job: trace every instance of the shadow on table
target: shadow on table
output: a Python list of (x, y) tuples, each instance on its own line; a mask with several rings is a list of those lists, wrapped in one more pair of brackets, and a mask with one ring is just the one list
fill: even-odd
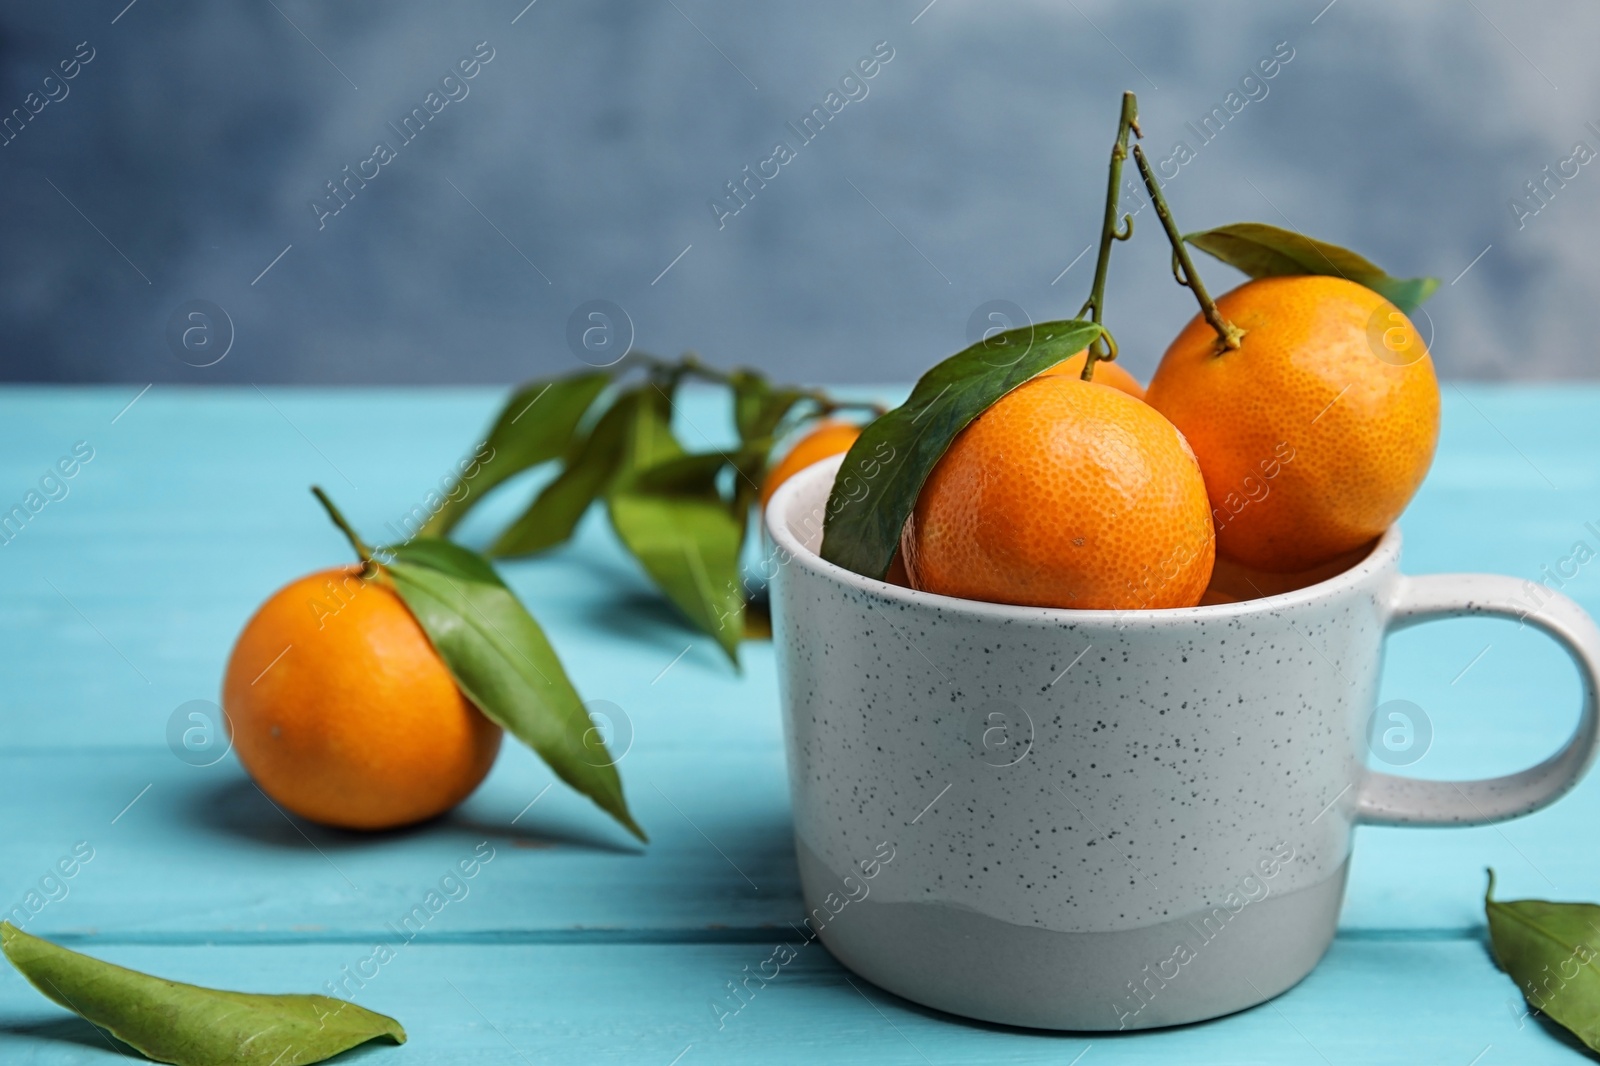
[[(53, 1017), (33, 1022), (0, 1023), (0, 1037), (11, 1037), (65, 1045), (71, 1045), (96, 1050), (107, 1049), (132, 1061), (150, 1062), (143, 1054), (85, 1020), (77, 1017)], [(327, 1061), (341, 1063), (358, 1061), (367, 1054), (380, 1052), (383, 1045), (370, 1042), (348, 1050)]]
[(207, 831), (287, 849), (349, 852), (406, 838), (457, 837), (472, 844), (487, 837), (507, 840), (516, 847), (578, 847), (622, 854), (638, 854), (643, 848), (629, 840), (612, 838), (575, 826), (539, 822), (531, 815), (513, 826), (473, 817), (459, 808), (432, 820), (392, 830), (350, 831), (322, 826), (293, 815), (266, 797), (252, 781), (245, 777), (199, 788), (185, 813), (194, 824)]
[[(819, 968), (819, 976), (826, 978), (829, 968), (854, 992), (842, 993), (846, 998), (858, 997), (875, 1006), (890, 1005), (929, 1020), (968, 1029), (1059, 1042), (1088, 1041), (1096, 1042), (1137, 1041), (1155, 1036), (1191, 1031), (1226, 1024), (1229, 1020), (1257, 1011), (1273, 1009), (1271, 1000), (1216, 1017), (1188, 1023), (1133, 1030), (1062, 1030), (1034, 1028), (981, 1020), (951, 1013), (915, 1002), (874, 984), (850, 970), (830, 954)], [(1572, 1040), (1568, 1041), (1581, 1049), (1581, 1045)]]
[(53, 1016), (35, 1021), (16, 1021), (0, 1024), (0, 1035), (63, 1044), (75, 1045), (96, 1050), (109, 1049), (115, 1053), (143, 1061), (147, 1061), (134, 1049), (122, 1043), (82, 1018)]
[(704, 644), (711, 652), (708, 662), (719, 660), (726, 670), (726, 660), (716, 649), (715, 639), (690, 626), (679, 612), (662, 595), (641, 591), (618, 591), (597, 598), (582, 608), (586, 620), (608, 634), (644, 645), (653, 645), (669, 656), (684, 649), (685, 644)]

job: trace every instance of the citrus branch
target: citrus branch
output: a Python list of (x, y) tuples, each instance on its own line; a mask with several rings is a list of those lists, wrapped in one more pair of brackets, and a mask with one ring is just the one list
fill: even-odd
[[(638, 352), (639, 361), (652, 371), (673, 374), (679, 377), (692, 376), (705, 381), (731, 388), (738, 384), (732, 372), (724, 371), (705, 363), (694, 352), (689, 352), (675, 362)], [(819, 415), (824, 416), (840, 411), (857, 410), (871, 413), (874, 417), (883, 415), (888, 408), (877, 402), (837, 399), (820, 389), (798, 390), (802, 397), (815, 405)]]
[(1135, 145), (1131, 151), (1173, 250), (1174, 260), (1174, 275), (1178, 283), (1191, 289), (1200, 305), (1202, 315), (1218, 335), (1218, 352), (1238, 349), (1245, 332), (1226, 320), (1218, 310), (1195, 269), (1183, 239), (1177, 228), (1160, 188), (1140, 147)]
[(324, 508), (335, 525), (344, 533), (361, 560), (363, 569), (363, 577), (370, 578), (376, 572), (377, 566), (372, 550), (360, 537), (327, 495), (319, 486), (312, 485), (311, 491)]
[[(1117, 136), (1111, 154), (1104, 214), (1097, 261), (1090, 296), (1079, 313), (1080, 319), (1086, 311), (1091, 313), (1091, 321), (1102, 325), (1104, 291), (1113, 241), (1130, 239), (1133, 231), (1132, 214), (1122, 217), (1126, 227), (1119, 229), (1118, 220), (1121, 176), (1124, 162), (1127, 157), (1130, 130), (1135, 136), (1141, 136), (1137, 119), (1137, 102), (1133, 92), (1124, 92)], [(1082, 378), (1086, 381), (1092, 380), (1094, 366), (1097, 361), (1115, 359), (1115, 347), (1108, 347), (1100, 338), (1088, 344)]]

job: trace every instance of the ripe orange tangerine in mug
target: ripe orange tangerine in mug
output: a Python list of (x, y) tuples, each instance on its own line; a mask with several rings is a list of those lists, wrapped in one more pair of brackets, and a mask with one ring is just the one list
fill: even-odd
[(1149, 386), (1147, 402), (1182, 430), (1198, 457), (1216, 517), (1218, 554), (1248, 566), (1275, 572), (1305, 571), (1374, 540), (1397, 519), (1420, 485), (1430, 465), (1438, 437), (1440, 406), (1437, 378), (1425, 345), (1408, 318), (1380, 294), (1351, 281), (1326, 275), (1258, 278), (1217, 299), (1220, 315), (1245, 332), (1238, 349), (1219, 351), (1216, 332), (1198, 314), (1171, 344)]
[(901, 538), (901, 552), (912, 587), (945, 595), (1009, 604), (1086, 609), (1151, 609), (1196, 605), (1206, 588), (1214, 560), (1212, 521), (1201, 470), (1183, 435), (1157, 411), (1116, 388), (1066, 375), (1041, 375), (1021, 385), (983, 412), (957, 436), (928, 477)]
[(235, 752), (260, 789), (277, 804), (312, 821), (349, 829), (386, 829), (441, 815), (467, 797), (489, 772), (500, 746), (503, 731), (465, 697), (417, 621), (392, 589), (377, 581), (362, 581), (357, 567), (327, 570), (298, 579), (272, 595), (243, 628), (231, 655), (224, 679), (223, 704)]
[(760, 496), (760, 506), (763, 511), (771, 497), (782, 484), (795, 474), (821, 460), (848, 451), (860, 435), (861, 427), (853, 423), (837, 420), (825, 420), (820, 422), (797, 440), (780, 460), (772, 466), (763, 481)]

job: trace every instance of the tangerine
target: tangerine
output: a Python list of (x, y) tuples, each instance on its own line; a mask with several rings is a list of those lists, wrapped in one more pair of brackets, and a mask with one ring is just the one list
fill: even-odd
[(763, 481), (760, 496), (760, 506), (763, 511), (778, 487), (795, 474), (821, 460), (848, 451), (862, 432), (860, 425), (840, 420), (825, 420), (820, 422), (797, 440), (779, 461), (770, 468)]
[(1088, 609), (1168, 608), (1195, 605), (1205, 590), (1214, 559), (1213, 535), (1204, 481), (1193, 453), (1179, 431), (1154, 409), (1113, 387), (1064, 375), (1040, 375), (1006, 394), (959, 433), (928, 477), (901, 538), (901, 553), (913, 588), (946, 595), (1011, 604)]
[[(1141, 400), (1145, 398), (1145, 389), (1132, 374), (1115, 362), (1101, 360), (1096, 363), (1092, 380), (1096, 383), (1107, 385)], [(1039, 376), (1054, 376), (1081, 377), (1087, 355), (1086, 350), (1080, 352), (1042, 372)]]
[(1291, 276), (1252, 280), (1219, 298), (1216, 309), (1245, 333), (1237, 350), (1220, 351), (1213, 328), (1198, 314), (1170, 345), (1148, 388), (1147, 402), (1183, 431), (1200, 461), (1216, 523), (1218, 554), (1248, 566), (1281, 573), (1308, 570), (1374, 540), (1399, 517), (1429, 469), (1438, 437), (1440, 400), (1436, 375), (1425, 345), (1407, 316), (1378, 293), (1341, 277)]
[(223, 686), (223, 704), (235, 751), (246, 770), (269, 798), (293, 813), (319, 823), (351, 829), (387, 829), (428, 819), (454, 807), (474, 790), (490, 770), (502, 741), (502, 730), (466, 698), (420, 626), (393, 588), (378, 581), (361, 579), (359, 567), (331, 569), (302, 577), (274, 593), (246, 624), (229, 658)]

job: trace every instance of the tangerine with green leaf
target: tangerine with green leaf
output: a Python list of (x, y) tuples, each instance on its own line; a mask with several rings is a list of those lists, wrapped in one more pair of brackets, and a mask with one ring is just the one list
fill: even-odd
[(274, 593), (247, 623), (230, 656), (223, 686), (223, 704), (236, 754), (262, 791), (279, 806), (312, 821), (342, 828), (368, 830), (395, 828), (437, 816), (461, 802), (477, 787), (494, 764), (503, 732), (466, 698), (421, 627), (395, 591), (381, 580), (363, 579), (360, 566), (322, 571), (300, 578)]
[(944, 595), (1009, 604), (1084, 609), (1151, 609), (1197, 605), (1206, 587), (1214, 557), (1210, 512), (1200, 468), (1182, 434), (1156, 410), (1118, 389), (1068, 375), (1039, 375), (1001, 397), (958, 433), (925, 481), (903, 533), (900, 553), (913, 588)]
[(1146, 401), (1181, 430), (1198, 457), (1217, 524), (1217, 553), (1233, 561), (1277, 573), (1307, 570), (1374, 540), (1397, 519), (1425, 478), (1439, 433), (1440, 395), (1431, 357), (1410, 319), (1377, 292), (1341, 277), (1279, 276), (1249, 281), (1216, 300), (1217, 313), (1243, 333), (1235, 350), (1221, 346), (1215, 326), (1198, 314), (1170, 345), (1149, 386)]

